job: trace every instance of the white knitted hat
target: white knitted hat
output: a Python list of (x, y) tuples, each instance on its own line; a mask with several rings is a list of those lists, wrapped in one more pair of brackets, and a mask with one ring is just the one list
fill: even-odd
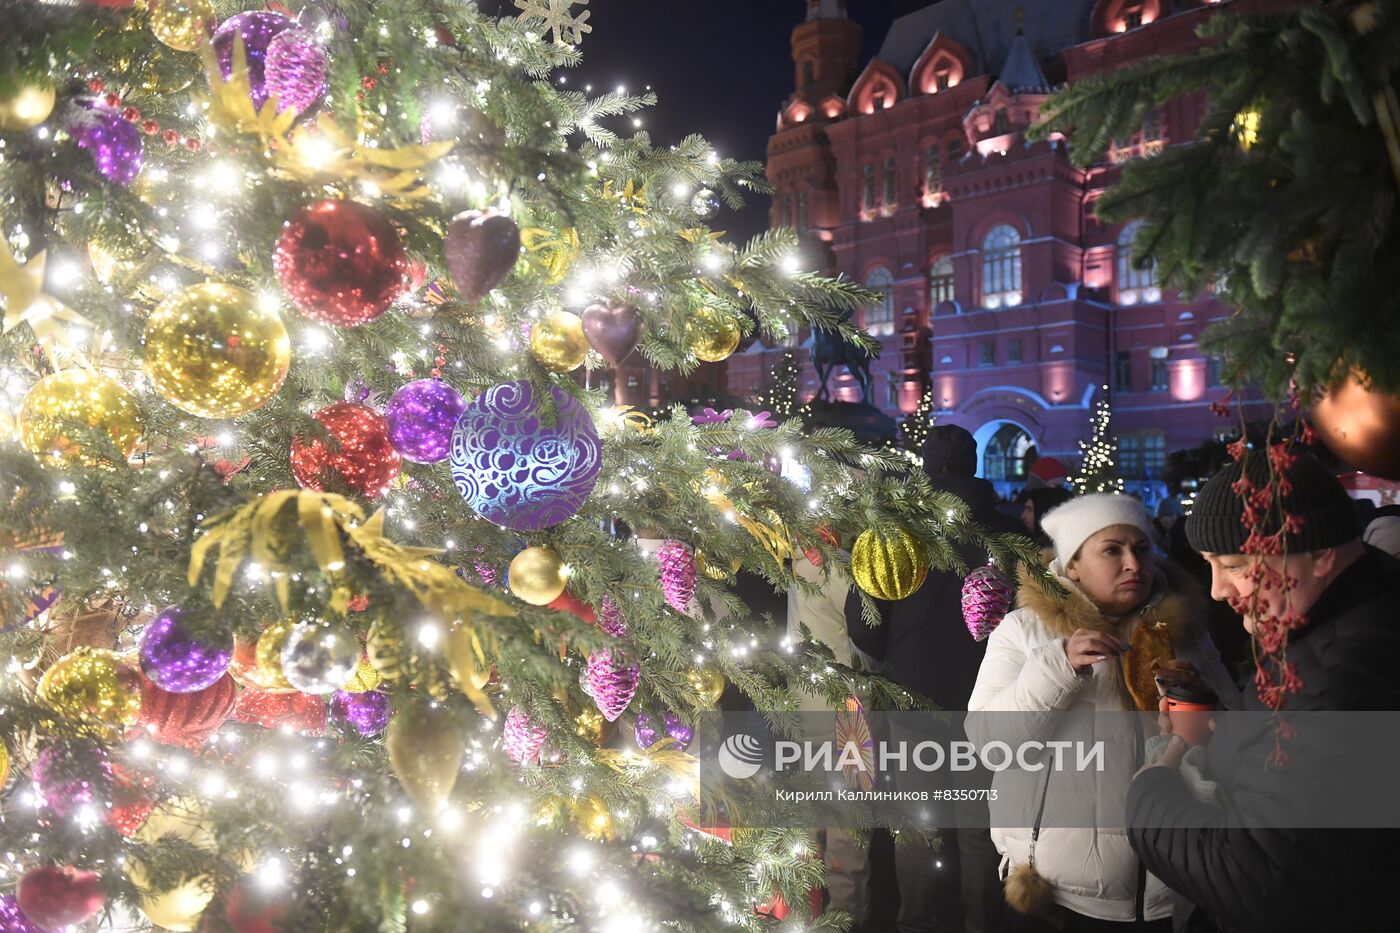
[(1042, 526), (1053, 542), (1057, 562), (1062, 569), (1075, 555), (1087, 539), (1103, 529), (1117, 525), (1128, 525), (1140, 529), (1151, 540), (1152, 524), (1146, 508), (1138, 499), (1125, 495), (1098, 493), (1077, 497), (1050, 510), (1042, 520)]
[(1400, 557), (1400, 517), (1389, 515), (1375, 517), (1367, 526), (1363, 536), (1365, 543), (1377, 548), (1393, 556)]

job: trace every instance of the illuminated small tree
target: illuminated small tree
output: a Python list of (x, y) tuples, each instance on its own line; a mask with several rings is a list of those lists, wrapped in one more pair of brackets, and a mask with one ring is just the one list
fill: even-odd
[(1123, 493), (1124, 488), (1122, 479), (1116, 475), (1115, 463), (1118, 449), (1117, 438), (1110, 434), (1111, 408), (1107, 395), (1107, 386), (1102, 386), (1103, 392), (1095, 409), (1091, 439), (1087, 443), (1080, 440), (1081, 460), (1080, 470), (1068, 481), (1080, 493), (1093, 492)]

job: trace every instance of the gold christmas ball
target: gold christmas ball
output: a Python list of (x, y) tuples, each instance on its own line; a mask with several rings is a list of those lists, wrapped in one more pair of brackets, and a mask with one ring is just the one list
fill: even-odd
[(1311, 414), (1318, 438), (1340, 459), (1358, 470), (1387, 479), (1400, 479), (1400, 398), (1374, 390), (1364, 372), (1354, 370), (1332, 387), (1314, 405)]
[(45, 376), (32, 387), (22, 403), (16, 419), (21, 442), (25, 449), (58, 465), (96, 465), (104, 462), (101, 450), (85, 450), (77, 431), (102, 431), (109, 435), (123, 458), (129, 457), (135, 450), (143, 432), (143, 423), (134, 395), (109, 377), (84, 369), (70, 369)]
[(570, 813), (582, 836), (590, 841), (607, 842), (614, 840), (617, 835), (615, 818), (603, 800), (595, 795), (590, 795), (580, 800), (569, 804)]
[(0, 791), (4, 788), (7, 783), (10, 769), (10, 757), (7, 747), (2, 743), (0, 743)]
[(692, 669), (688, 672), (686, 679), (688, 686), (708, 705), (715, 705), (724, 693), (726, 682), (721, 672), (715, 668), (706, 666)]
[(406, 665), (405, 657), (406, 653), (401, 626), (380, 617), (372, 623), (366, 638), (366, 654), (371, 664), (384, 681), (395, 682), (404, 677)]
[(289, 370), (291, 349), (289, 336), (277, 308), (264, 306), (251, 292), (227, 284), (211, 282), (189, 287), (161, 303), (148, 318), (145, 331), (145, 369), (162, 396), (182, 410), (202, 417), (228, 419), (259, 409), (276, 394)]
[(83, 646), (60, 658), (42, 675), (37, 690), (37, 698), (44, 704), (62, 716), (89, 725), (112, 729), (135, 724), (141, 709), (141, 691), (139, 674), (113, 650)]
[(209, 0), (151, 0), (149, 7), (151, 31), (160, 42), (173, 49), (180, 51), (194, 51), (210, 34), (214, 18), (214, 12)]
[(514, 557), (509, 566), (508, 575), (509, 587), (512, 593), (525, 602), (538, 606), (547, 605), (559, 597), (565, 590), (568, 574), (564, 564), (558, 553), (548, 546), (535, 546), (523, 550)]
[(900, 600), (912, 595), (922, 584), (929, 570), (928, 558), (924, 549), (907, 530), (901, 528), (888, 535), (882, 535), (874, 529), (868, 529), (858, 536), (851, 552), (851, 571), (857, 585), (868, 594), (878, 599), (889, 600)]
[(429, 813), (438, 811), (450, 796), (460, 771), (466, 748), (466, 739), (445, 706), (431, 704), (420, 698), (413, 701), (393, 716), (386, 732), (386, 743), (391, 769), (415, 804)]
[(563, 373), (572, 371), (583, 363), (590, 345), (584, 334), (580, 317), (569, 311), (556, 311), (533, 325), (530, 343), (531, 354), (545, 368), (553, 372)]
[(95, 275), (102, 284), (110, 284), (114, 279), (130, 274), (137, 266), (136, 260), (104, 246), (94, 239), (88, 243), (88, 256)]
[(574, 718), (575, 726), (575, 734), (596, 745), (601, 743), (606, 723), (605, 718), (601, 712), (595, 708), (589, 708), (582, 711)]
[[(206, 874), (191, 877), (169, 888), (153, 889), (146, 866), (138, 857), (126, 859), (126, 877), (138, 888), (138, 908), (150, 922), (163, 929), (184, 932), (197, 930), (202, 913), (215, 894), (215, 882)], [(214, 833), (197, 799), (176, 797), (166, 801), (153, 810), (134, 837), (135, 841), (150, 846), (164, 839), (178, 840), (211, 852), (218, 847)]]
[(343, 692), (359, 693), (368, 692), (377, 688), (383, 679), (366, 655), (362, 654), (355, 671), (349, 682), (340, 688)]
[(56, 93), (53, 87), (25, 83), (20, 85), (7, 97), (0, 97), (0, 130), (13, 131), (27, 130), (38, 126), (48, 118), (56, 104)]
[(741, 338), (741, 330), (737, 321), (731, 315), (704, 306), (686, 323), (685, 332), (688, 348), (700, 360), (706, 362), (721, 362), (730, 356), (738, 346)]
[(259, 635), (256, 645), (255, 655), (256, 661), (254, 674), (250, 677), (264, 692), (291, 692), (296, 690), (284, 675), (282, 665), (282, 651), (295, 626), (295, 622), (289, 618), (272, 624)]

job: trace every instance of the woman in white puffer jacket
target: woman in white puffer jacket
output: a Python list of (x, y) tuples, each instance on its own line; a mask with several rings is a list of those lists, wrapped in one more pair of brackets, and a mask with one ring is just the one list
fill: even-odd
[[(1144, 505), (1129, 496), (1097, 494), (1077, 498), (1050, 511), (1042, 522), (1056, 549), (1050, 568), (1069, 595), (1051, 594), (1038, 574), (1022, 573), (1017, 607), (992, 634), (969, 704), (968, 735), (976, 742), (1081, 739), (1086, 722), (1071, 726), (1064, 714), (1158, 709), (1153, 666), (1169, 661), (1188, 662), (1223, 698), (1233, 694), (1234, 687), (1204, 629), (1205, 601), (1191, 580), (1168, 566), (1154, 566), (1150, 545), (1151, 523)], [(1169, 930), (1172, 906), (1165, 886), (1141, 871), (1124, 829), (1127, 788), (1141, 761), (1142, 734), (1127, 715), (1096, 719), (1089, 728), (1104, 748), (1103, 771), (1000, 771), (992, 782), (1004, 798), (1034, 799), (1034, 827), (992, 827), (992, 837), (1002, 855), (1007, 902), (1023, 914), (1044, 919), (1046, 930), (1075, 931), (1122, 929), (1140, 919), (1148, 930)], [(1053, 824), (1070, 811), (1093, 816), (1070, 818), (1079, 825)], [(1023, 717), (979, 716), (978, 712), (1031, 714)], [(1039, 923), (1023, 917), (1021, 926), (1034, 929)]]

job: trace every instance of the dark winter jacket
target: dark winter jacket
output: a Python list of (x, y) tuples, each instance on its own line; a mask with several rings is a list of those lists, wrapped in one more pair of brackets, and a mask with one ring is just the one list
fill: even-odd
[[(1396, 830), (1257, 828), (1289, 826), (1291, 814), (1308, 814), (1336, 783), (1337, 751), (1328, 752), (1328, 730), (1302, 728), (1285, 746), (1293, 762), (1283, 772), (1265, 763), (1275, 747), (1275, 730), (1262, 715), (1242, 721), (1223, 716), (1208, 747), (1209, 777), (1219, 783), (1221, 805), (1198, 803), (1174, 768), (1151, 768), (1132, 783), (1127, 804), (1131, 843), (1148, 869), (1182, 897), (1176, 929), (1230, 933), (1394, 930), (1397, 922), (1387, 896), (1400, 835)], [(1368, 547), (1367, 555), (1339, 575), (1307, 614), (1307, 623), (1290, 634), (1286, 652), (1304, 687), (1288, 697), (1283, 710), (1400, 711), (1400, 682), (1394, 665), (1400, 654), (1400, 563)], [(1255, 689), (1246, 688), (1242, 705), (1246, 711), (1265, 711)]]
[[(966, 710), (987, 643), (975, 641), (966, 629), (961, 610), (962, 574), (932, 570), (918, 591), (902, 601), (877, 601), (883, 624), (873, 629), (863, 621), (860, 594), (853, 590), (848, 595), (846, 606), (847, 633), (860, 650), (886, 663), (890, 678), (905, 687), (926, 696), (946, 710)], [(969, 505), (972, 520), (990, 532), (1026, 534), (1024, 525), (998, 511), (995, 491), (989, 482), (967, 475), (941, 474), (929, 478), (935, 489), (956, 495)], [(966, 548), (961, 556), (970, 569), (987, 562), (987, 555), (975, 548)]]

